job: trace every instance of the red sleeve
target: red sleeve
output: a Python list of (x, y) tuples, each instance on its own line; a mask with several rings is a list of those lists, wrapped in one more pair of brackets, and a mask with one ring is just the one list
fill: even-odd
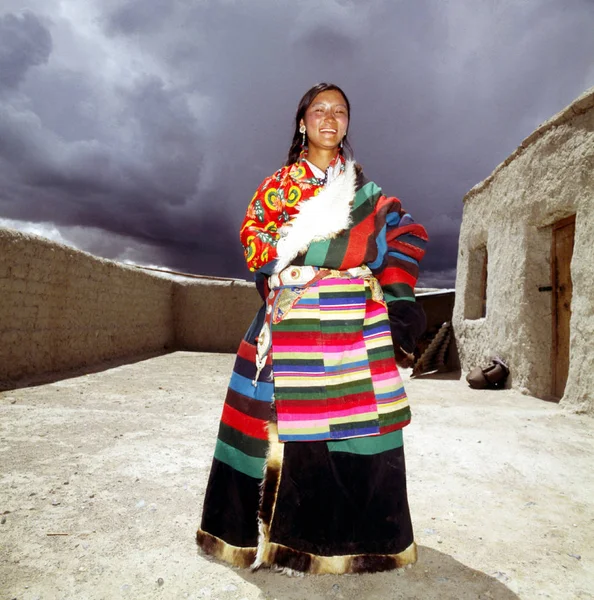
[(243, 246), (246, 262), (250, 271), (256, 271), (275, 259), (277, 255), (276, 245), (279, 238), (278, 229), (288, 218), (282, 202), (283, 195), (282, 188), (281, 168), (275, 175), (264, 180), (254, 195), (248, 206), (245, 217), (240, 228), (240, 239)]

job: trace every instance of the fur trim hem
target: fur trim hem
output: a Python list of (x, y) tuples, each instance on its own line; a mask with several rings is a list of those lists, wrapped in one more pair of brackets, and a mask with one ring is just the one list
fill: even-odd
[(397, 554), (366, 554), (327, 556), (322, 556), (300, 551), (275, 543), (269, 543), (265, 549), (263, 565), (283, 570), (288, 570), (292, 573), (296, 572), (310, 574), (347, 574), (372, 573), (400, 569), (413, 565), (417, 560), (417, 547), (414, 541), (408, 548)]
[[(305, 574), (349, 574), (370, 573), (401, 569), (414, 564), (417, 560), (417, 547), (414, 542), (405, 550), (397, 554), (368, 554), (329, 556), (322, 556), (296, 550), (265, 540), (260, 540), (258, 549), (254, 547), (239, 547), (228, 544), (219, 538), (199, 529), (197, 533), (197, 543), (205, 553), (236, 567), (254, 569), (262, 566), (290, 576), (301, 576)], [(261, 563), (255, 568), (257, 552), (261, 553)]]
[(297, 255), (304, 253), (312, 242), (332, 239), (350, 226), (350, 210), (354, 200), (356, 184), (356, 173), (354, 161), (348, 161), (345, 166), (345, 171), (316, 195), (298, 204), (298, 211), (291, 221), (282, 226), (279, 230), (280, 238), (277, 245), (277, 262), (274, 269), (275, 274), (279, 272), (289, 265)]
[(276, 423), (268, 422), (268, 438), (269, 444), (261, 487), (260, 506), (258, 516), (258, 540), (257, 547), (238, 547), (227, 543), (219, 538), (200, 529), (197, 533), (197, 542), (204, 552), (237, 567), (255, 569), (267, 567), (288, 575), (297, 576), (304, 574), (326, 574), (371, 573), (399, 569), (414, 564), (417, 560), (417, 545), (413, 542), (409, 547), (397, 554), (364, 554), (323, 556), (297, 550), (270, 541), (270, 530), (274, 516), (281, 477), (284, 448), (284, 444), (279, 442)]
[(247, 568), (254, 562), (256, 555), (256, 547), (240, 547), (234, 546), (225, 542), (219, 538), (198, 528), (196, 538), (198, 546), (207, 554), (224, 561), (236, 567)]
[(414, 542), (403, 551), (397, 554), (367, 554), (323, 556), (297, 550), (270, 541), (270, 529), (274, 517), (281, 477), (284, 448), (284, 444), (279, 441), (276, 423), (269, 422), (268, 427), (268, 437), (269, 445), (264, 470), (264, 477), (261, 487), (260, 508), (258, 516), (259, 531), (257, 552), (251, 567), (254, 570), (264, 566), (295, 576), (301, 573), (318, 574), (369, 573), (403, 568), (417, 562), (417, 548)]
[(273, 519), (280, 482), (284, 448), (283, 444), (279, 442), (277, 426), (272, 421), (267, 424), (269, 444), (264, 469), (264, 476), (261, 487), (260, 507), (258, 517), (258, 546), (256, 556), (251, 568), (255, 570), (264, 564), (264, 559), (270, 538), (270, 526)]

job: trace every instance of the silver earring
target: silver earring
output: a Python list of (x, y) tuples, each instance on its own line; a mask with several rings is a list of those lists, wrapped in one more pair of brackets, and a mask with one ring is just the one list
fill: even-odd
[(342, 138), (339, 145), (341, 150), (343, 149), (343, 140)]
[(299, 129), (299, 131), (302, 135), (302, 147), (304, 147), (306, 142), (306, 129), (305, 125), (301, 125)]

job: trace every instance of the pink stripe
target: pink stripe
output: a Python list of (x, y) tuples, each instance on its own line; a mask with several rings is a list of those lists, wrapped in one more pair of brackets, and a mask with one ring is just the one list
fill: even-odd
[[(363, 343), (354, 349), (335, 352), (327, 352), (328, 345), (324, 347), (324, 356), (329, 359), (333, 359), (343, 357), (350, 359), (357, 359), (361, 358), (366, 357), (366, 349)], [(353, 346), (350, 347), (353, 348)]]
[[(340, 355), (345, 355), (346, 353), (344, 350), (344, 345), (327, 345), (325, 343), (323, 347), (325, 356)], [(349, 345), (350, 348), (359, 350), (361, 352), (366, 353), (366, 348), (363, 340), (354, 344)]]
[(349, 278), (347, 281), (343, 278), (327, 278), (320, 281), (318, 285), (321, 287), (331, 287), (339, 285), (342, 286), (348, 285), (351, 286), (360, 286), (365, 284), (363, 278)]
[(302, 345), (294, 345), (296, 344), (289, 345), (281, 344), (283, 343), (276, 342), (273, 347), (273, 352), (278, 353), (287, 353), (298, 352), (303, 353), (305, 348), (306, 352), (308, 350), (310, 351), (306, 353), (313, 355), (322, 354), (321, 349), (316, 348), (312, 350), (312, 347), (310, 343), (305, 343)]
[(362, 366), (354, 367), (352, 368), (333, 371), (323, 372), (285, 371), (280, 372), (275, 370), (275, 379), (280, 379), (288, 377), (311, 378), (322, 378), (327, 376), (330, 379), (346, 375), (360, 373), (368, 371), (368, 365), (364, 365)]
[[(369, 371), (368, 365), (362, 365), (357, 367), (345, 368), (338, 370), (328, 371), (328, 377), (334, 377), (341, 376), (349, 374), (360, 373)], [(336, 365), (337, 367), (342, 365)]]
[(401, 377), (397, 376), (390, 372), (381, 373), (373, 374), (372, 381), (380, 381), (384, 383), (388, 382), (392, 382), (401, 386), (402, 382)]
[(407, 393), (403, 392), (402, 393), (394, 396), (393, 397), (381, 400), (378, 400), (378, 405), (381, 405), (395, 402), (407, 398), (406, 394)]
[(391, 339), (391, 337), (388, 331), (379, 331), (374, 334), (370, 335), (365, 335), (364, 338), (366, 340), (375, 340), (384, 338), (392, 340)]
[[(377, 412), (375, 403), (353, 407), (347, 409), (337, 410), (328, 410), (328, 416), (329, 418), (353, 415), (357, 415), (369, 413), (371, 415), (375, 418)], [(283, 420), (290, 420), (293, 425), (301, 423), (309, 425), (311, 427), (316, 423), (322, 423), (326, 422), (320, 419), (319, 413), (300, 413), (284, 413), (282, 416)]]
[(308, 379), (323, 378), (327, 375), (324, 373), (314, 373), (292, 372), (287, 372), (279, 373), (275, 372), (275, 381), (279, 381), (286, 378), (291, 378)]
[(359, 304), (334, 304), (330, 305), (328, 304), (320, 305), (320, 310), (355, 310), (359, 311), (365, 307), (364, 303)]
[(367, 413), (375, 417), (377, 412), (375, 403), (363, 406), (358, 406), (346, 409), (329, 411), (329, 418), (336, 417), (352, 415), (358, 415), (362, 414)]

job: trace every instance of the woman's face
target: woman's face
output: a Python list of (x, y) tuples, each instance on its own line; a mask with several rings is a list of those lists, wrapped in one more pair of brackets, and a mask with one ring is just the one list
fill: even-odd
[(336, 150), (348, 130), (349, 119), (346, 101), (341, 93), (336, 90), (327, 90), (318, 94), (307, 109), (301, 124), (305, 124), (309, 148), (332, 150)]

